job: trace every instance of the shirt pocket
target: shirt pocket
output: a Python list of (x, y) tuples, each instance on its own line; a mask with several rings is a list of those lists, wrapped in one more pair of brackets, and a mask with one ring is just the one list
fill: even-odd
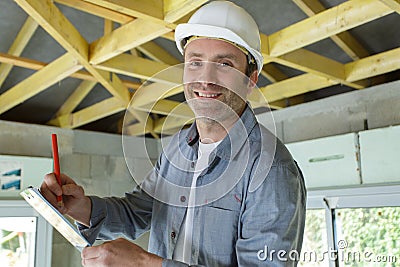
[(241, 204), (240, 196), (233, 194), (229, 194), (224, 197), (211, 203), (205, 207), (205, 216), (203, 238), (207, 250), (209, 255), (217, 256), (228, 256), (228, 258), (235, 257), (235, 246), (238, 235), (238, 226)]

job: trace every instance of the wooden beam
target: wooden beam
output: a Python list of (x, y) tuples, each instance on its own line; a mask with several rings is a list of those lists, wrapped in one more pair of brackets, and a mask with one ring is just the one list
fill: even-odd
[(74, 110), (89, 93), (93, 88), (96, 84), (96, 82), (92, 81), (83, 81), (74, 91), (68, 98), (60, 108), (57, 112), (55, 116), (56, 117), (70, 113), (72, 113)]
[(198, 8), (205, 3), (209, 1), (207, 0), (164, 0), (164, 20), (171, 23), (176, 21)]
[(166, 64), (139, 57), (132, 55), (126, 54), (122, 54), (100, 64), (96, 66), (96, 68), (113, 72), (136, 78), (147, 80), (162, 82), (172, 84), (182, 83), (182, 78), (177, 75), (182, 74), (179, 72), (173, 76), (171, 74), (172, 71), (167, 70), (170, 66)]
[(137, 19), (124, 25), (94, 42), (90, 46), (90, 63), (95, 64), (99, 64), (107, 60), (133, 48), (154, 39), (161, 35), (170, 31), (170, 30), (162, 25), (142, 19)]
[(62, 46), (70, 53), (78, 59), (85, 69), (89, 71), (111, 94), (128, 103), (130, 98), (129, 92), (116, 75), (112, 75), (96, 70), (88, 61), (89, 46), (85, 39), (80, 34), (76, 28), (72, 24), (61, 12), (54, 4), (51, 0), (15, 0), (20, 7), (22, 8), (31, 16)]
[(76, 112), (62, 115), (48, 122), (48, 124), (58, 126), (62, 128), (76, 128), (89, 123), (103, 118), (112, 115), (121, 111), (125, 110), (126, 105), (117, 98), (113, 97), (104, 100), (99, 102), (89, 107), (83, 109)]
[(124, 126), (122, 129), (122, 131), (124, 135), (139, 136), (144, 135), (150, 133), (150, 129), (146, 129), (144, 125), (140, 123), (136, 123), (128, 126)]
[[(329, 78), (337, 81), (350, 87), (358, 89), (364, 88), (370, 84), (365, 81), (351, 82), (344, 80), (344, 65), (336, 61), (305, 49), (299, 49), (277, 57), (266, 55), (269, 53), (268, 46), (268, 37), (261, 33), (262, 48), (265, 64), (273, 62), (295, 69)], [(273, 80), (274, 78), (266, 72), (262, 70), (262, 74)], [(274, 73), (279, 75), (283, 80), (283, 76), (278, 74), (278, 73), (275, 69)], [(271, 67), (269, 71), (273, 71)]]
[(127, 109), (127, 110), (133, 117), (139, 121), (139, 123), (143, 128), (143, 133), (139, 134), (141, 135), (145, 133), (146, 132), (150, 133), (154, 138), (159, 139), (159, 135), (154, 131), (154, 122), (149, 113), (135, 109), (131, 103)]
[(166, 132), (169, 133), (171, 129), (179, 129), (186, 125), (190, 124), (194, 122), (194, 117), (190, 119), (186, 118), (179, 117), (167, 116), (168, 117), (163, 117), (159, 119), (154, 121), (154, 128), (153, 128), (156, 133), (158, 133), (162, 134)]
[[(48, 63), (46, 63), (38, 61), (20, 57), (16, 57), (8, 54), (0, 53), (0, 62), (6, 63), (7, 64), (11, 64), (16, 66), (34, 70), (39, 70), (48, 65)], [(70, 77), (85, 80), (92, 81), (96, 81), (98, 80), (89, 73), (85, 71), (79, 71), (70, 75)], [(122, 80), (122, 83), (127, 87), (133, 89), (137, 89), (139, 88), (141, 84), (126, 80)]]
[(161, 37), (165, 39), (170, 41), (175, 42), (174, 36), (174, 32), (172, 31), (170, 32), (168, 32), (160, 36)]
[(183, 92), (183, 86), (174, 86), (170, 84), (164, 83), (152, 83), (147, 85), (143, 85), (140, 89), (136, 91), (130, 103), (130, 105), (134, 108), (145, 106), (152, 105), (158, 101), (179, 93)]
[(269, 103), (270, 108), (276, 109), (280, 109), (295, 105), (300, 104), (305, 102), (304, 95), (297, 95), (292, 97), (279, 100)]
[[(361, 58), (365, 57), (369, 55), (368, 51), (348, 32), (346, 31), (336, 35), (332, 35), (331, 38), (342, 50), (354, 60), (357, 60)], [(314, 15), (326, 10), (326, 9), (319, 0), (293, 0), (294, 3), (304, 12), (310, 17), (314, 16)]]
[(162, 115), (167, 115), (176, 117), (187, 118), (191, 118), (193, 117), (193, 113), (189, 106), (185, 103), (178, 102), (172, 100), (162, 99), (153, 104), (141, 106), (135, 106), (134, 109), (148, 112), (149, 113), (154, 113)]
[(359, 89), (366, 87), (368, 84), (363, 82), (355, 83), (346, 81), (345, 78), (344, 64), (338, 62), (305, 49), (300, 49), (278, 57), (274, 58), (274, 62), (294, 68), (302, 71), (308, 73), (310, 73), (324, 77), (334, 80), (338, 82), (354, 88)]
[(81, 11), (109, 20), (114, 21), (118, 23), (123, 24), (127, 23), (133, 20), (134, 18), (125, 14), (123, 14), (117, 11), (112, 10), (81, 0), (55, 0), (55, 2), (57, 2), (61, 4)]
[[(35, 21), (30, 17), (28, 17), (22, 27), (8, 51), (8, 54), (16, 56), (20, 56), (22, 52), (26, 46), (36, 30), (38, 26), (37, 22)], [(0, 87), (1, 87), (11, 70), (13, 66), (14, 65), (6, 64), (1, 64), (0, 67)]]
[(156, 61), (170, 65), (174, 65), (182, 63), (163, 48), (151, 40), (150, 42), (145, 43), (137, 47), (138, 50), (151, 59)]
[(260, 33), (261, 49), (261, 53), (263, 57), (263, 64), (265, 65), (271, 62), (270, 52), (269, 47), (269, 36), (265, 35), (267, 34)]
[(262, 70), (261, 73), (263, 76), (267, 78), (270, 82), (274, 83), (288, 78), (286, 74), (285, 74), (272, 64), (268, 64), (264, 65)]
[[(2, 53), (0, 53), (0, 62), (13, 65), (16, 66), (34, 70), (39, 70), (48, 65), (48, 63), (45, 63), (40, 61), (19, 57), (14, 56)], [(70, 75), (70, 77), (85, 80), (92, 81), (96, 81), (98, 80), (89, 73), (90, 72), (84, 71), (79, 71)], [(141, 84), (126, 80), (122, 80), (122, 83), (127, 87), (133, 89), (137, 89), (139, 88)]]
[(84, 0), (84, 1), (107, 9), (126, 15), (133, 17), (155, 22), (156, 23), (163, 23), (164, 16), (163, 9), (163, 0), (106, 0), (108, 1), (100, 0)]
[(51, 0), (14, 0), (23, 10), (35, 20), (62, 46), (69, 52), (77, 57), (80, 61), (88, 59), (88, 44), (80, 33), (52, 2)]
[(106, 19), (104, 21), (104, 30), (103, 28), (104, 35), (106, 35), (110, 33), (114, 30), (114, 22), (110, 20)]
[(0, 114), (10, 109), (45, 90), (47, 88), (57, 82), (67, 77), (72, 73), (82, 68), (78, 61), (69, 53), (67, 53), (54, 61), (39, 71), (35, 73), (10, 89), (0, 95)]
[(161, 71), (169, 67), (169, 65), (163, 63), (157, 62), (151, 60), (136, 56), (127, 54), (121, 54), (99, 65), (96, 65), (97, 68), (129, 76), (134, 77), (141, 79), (149, 79), (156, 74)]
[(373, 20), (384, 16), (393, 12), (393, 10), (389, 8), (384, 4), (376, 0), (355, 0), (351, 1), (347, 1), (339, 5), (329, 9), (314, 16), (287, 27), (284, 29), (270, 35), (269, 36), (269, 40), (270, 56), (279, 56), (290, 52), (329, 37), (366, 23)]
[(268, 102), (272, 102), (287, 98), (301, 94), (337, 84), (339, 82), (330, 79), (312, 74), (303, 74), (295, 77), (284, 80), (283, 81), (260, 88), (261, 91), (264, 95)]
[[(345, 79), (350, 82), (362, 80), (376, 76), (381, 74), (400, 69), (400, 48), (391, 50), (353, 62), (345, 64)], [(270, 85), (266, 86), (260, 89), (268, 101), (272, 102), (301, 94), (337, 84), (339, 84), (337, 80), (326, 78), (312, 74), (304, 74)]]
[(390, 8), (396, 12), (400, 14), (400, 0), (379, 0), (388, 6)]
[(350, 81), (356, 81), (376, 76), (382, 74), (400, 69), (400, 47), (395, 49), (391, 50), (378, 54), (353, 62), (347, 63), (345, 66), (345, 71), (346, 79)]

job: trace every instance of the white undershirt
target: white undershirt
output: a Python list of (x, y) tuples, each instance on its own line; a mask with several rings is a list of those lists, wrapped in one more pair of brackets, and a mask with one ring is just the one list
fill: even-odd
[(173, 259), (177, 261), (183, 262), (190, 265), (192, 245), (193, 221), (194, 217), (195, 195), (195, 190), (197, 179), (203, 170), (208, 167), (208, 160), (211, 153), (218, 145), (221, 141), (209, 144), (206, 144), (199, 142), (198, 157), (196, 164), (193, 178), (190, 191), (188, 203), (188, 207), (187, 212), (182, 225), (180, 233), (178, 236), (176, 247), (175, 247)]

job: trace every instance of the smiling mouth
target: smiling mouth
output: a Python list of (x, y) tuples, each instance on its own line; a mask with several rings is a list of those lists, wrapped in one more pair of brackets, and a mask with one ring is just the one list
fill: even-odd
[(213, 99), (217, 98), (221, 95), (223, 94), (219, 93), (213, 93), (199, 92), (195, 92), (197, 91), (194, 92), (197, 98), (208, 98)]

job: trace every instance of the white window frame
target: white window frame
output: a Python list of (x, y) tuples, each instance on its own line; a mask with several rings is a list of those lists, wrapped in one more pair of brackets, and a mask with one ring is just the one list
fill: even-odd
[[(396, 207), (400, 206), (400, 185), (395, 184), (391, 185), (370, 186), (339, 188), (333, 189), (309, 190), (307, 194), (307, 209), (325, 209), (325, 216), (327, 231), (328, 247), (332, 248), (336, 248), (335, 235), (335, 228), (333, 222), (333, 214), (335, 209), (342, 208), (365, 208), (388, 207)], [(332, 260), (328, 262), (330, 267), (336, 267), (338, 263)]]
[(37, 219), (36, 237), (35, 252), (35, 267), (51, 267), (52, 245), (52, 237), (53, 229), (51, 225), (31, 207), (30, 207), (28, 203), (23, 200), (0, 200), (0, 211), (1, 217), (36, 217)]

